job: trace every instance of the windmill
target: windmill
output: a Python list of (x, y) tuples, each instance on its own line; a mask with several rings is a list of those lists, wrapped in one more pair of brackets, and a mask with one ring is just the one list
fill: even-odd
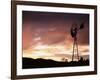
[(73, 23), (71, 29), (71, 35), (73, 39), (73, 47), (72, 60), (73, 62), (75, 53), (76, 51), (78, 61), (79, 61), (79, 57), (78, 44), (77, 37), (78, 31), (84, 28), (84, 23), (83, 23), (78, 27), (79, 26), (75, 23)]

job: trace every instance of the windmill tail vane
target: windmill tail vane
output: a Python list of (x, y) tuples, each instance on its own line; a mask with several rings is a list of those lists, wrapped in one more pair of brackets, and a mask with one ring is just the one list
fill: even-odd
[(83, 29), (84, 27), (84, 23), (81, 24), (79, 29)]

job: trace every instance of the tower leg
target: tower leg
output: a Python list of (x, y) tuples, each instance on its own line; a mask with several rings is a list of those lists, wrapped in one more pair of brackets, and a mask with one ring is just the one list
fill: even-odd
[(79, 62), (79, 55), (78, 48), (78, 44), (76, 40), (76, 42), (77, 52), (77, 56)]
[(72, 60), (73, 62), (74, 56), (74, 51), (75, 45), (75, 41), (74, 39), (73, 48)]
[(79, 57), (78, 48), (77, 37), (76, 39), (76, 44), (77, 56), (78, 61), (79, 61)]

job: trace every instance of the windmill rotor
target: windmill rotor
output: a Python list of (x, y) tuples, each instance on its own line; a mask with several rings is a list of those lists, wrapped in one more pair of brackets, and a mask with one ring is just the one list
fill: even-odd
[(78, 29), (77, 26), (79, 26), (75, 23), (73, 23), (71, 29), (71, 35), (74, 39), (76, 37)]
[(79, 26), (77, 23), (73, 23), (71, 29), (71, 35), (73, 38), (77, 35), (78, 31), (84, 28), (84, 23), (81, 23)]

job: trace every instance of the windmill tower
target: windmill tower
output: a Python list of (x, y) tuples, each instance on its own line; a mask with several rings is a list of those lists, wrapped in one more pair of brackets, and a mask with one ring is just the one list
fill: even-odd
[(78, 29), (78, 26), (75, 22), (73, 25), (72, 23), (71, 31), (71, 35), (73, 39), (73, 47), (72, 60), (73, 61), (75, 56), (75, 52), (77, 55), (77, 59), (79, 62), (79, 57), (78, 44), (77, 37), (78, 31), (84, 28), (84, 24), (82, 23)]

